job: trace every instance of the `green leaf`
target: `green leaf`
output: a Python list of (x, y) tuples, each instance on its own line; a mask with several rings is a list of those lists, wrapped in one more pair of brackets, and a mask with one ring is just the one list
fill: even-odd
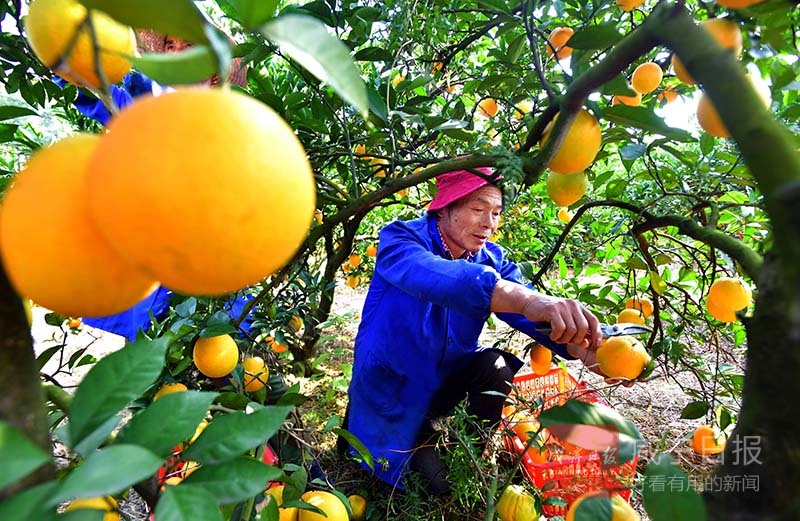
[(151, 29), (162, 34), (175, 36), (197, 44), (203, 44), (209, 42), (204, 32), (205, 18), (192, 0), (171, 0), (167, 2), (160, 0), (78, 0), (87, 7), (101, 10), (122, 23), (137, 28), (146, 28)]
[(679, 520), (706, 521), (705, 505), (701, 497), (692, 487), (688, 476), (678, 467), (674, 463), (669, 455), (662, 454), (655, 457), (647, 467), (643, 487), (643, 501), (647, 513), (653, 521), (670, 521)]
[(611, 122), (633, 128), (638, 128), (646, 131), (650, 133), (656, 133), (678, 141), (688, 142), (693, 140), (691, 134), (685, 130), (669, 127), (662, 118), (657, 115), (650, 109), (643, 107), (631, 107), (623, 104), (619, 104), (605, 109), (603, 113), (603, 117)]
[(212, 495), (218, 504), (227, 504), (242, 501), (263, 491), (268, 482), (282, 477), (283, 473), (280, 468), (274, 467), (249, 457), (240, 457), (240, 458), (216, 465), (202, 465), (187, 478), (182, 484), (197, 486), (203, 488)]
[(50, 518), (46, 515), (55, 513), (55, 507), (47, 507), (46, 502), (51, 497), (58, 486), (58, 482), (50, 481), (27, 489), (0, 502), (0, 518), (4, 521), (25, 521), (45, 519)]
[(681, 419), (697, 419), (703, 417), (708, 411), (710, 407), (707, 401), (696, 401), (688, 404), (684, 407), (681, 413)]
[(198, 520), (217, 521), (222, 521), (222, 515), (215, 499), (204, 487), (182, 483), (180, 487), (167, 486), (164, 492), (159, 498), (155, 512), (155, 518), (161, 521), (194, 521)]
[(642, 439), (641, 435), (634, 424), (620, 415), (617, 411), (607, 406), (570, 399), (564, 405), (551, 407), (538, 416), (540, 423), (551, 431), (558, 438), (587, 449), (603, 453), (604, 459), (608, 456), (613, 458), (615, 464), (630, 461), (639, 451)]
[[(117, 439), (119, 443), (135, 444), (143, 447), (162, 457), (166, 457), (174, 446), (191, 436), (204, 417), (209, 407), (218, 394), (209, 392), (187, 391), (166, 395), (161, 397), (144, 410), (132, 418), (120, 433)], [(166, 423), (163, 418), (170, 418)]]
[(379, 62), (384, 61), (391, 61), (393, 58), (393, 54), (386, 49), (378, 47), (367, 47), (362, 49), (361, 49), (355, 54), (354, 59), (358, 61), (375, 61)]
[(4, 120), (9, 119), (26, 116), (34, 116), (39, 114), (31, 108), (11, 105), (6, 105), (4, 106), (0, 106), (0, 121)]
[(216, 58), (209, 46), (198, 45), (187, 50), (176, 53), (148, 53), (141, 56), (130, 58), (136, 68), (149, 77), (164, 85), (192, 84), (205, 81), (217, 71), (216, 64)]
[(162, 371), (168, 341), (167, 337), (152, 341), (141, 339), (129, 344), (99, 361), (88, 373), (76, 391), (69, 413), (69, 430), (71, 443), (76, 444), (117, 413), (134, 399), (142, 395)]
[(236, 19), (247, 29), (253, 29), (266, 22), (274, 16), (279, 2), (278, 0), (228, 0), (235, 10), (237, 15)]
[(623, 160), (634, 160), (644, 155), (647, 149), (647, 145), (640, 143), (629, 143), (620, 149), (620, 154)]
[(368, 448), (356, 437), (348, 431), (340, 428), (332, 429), (332, 432), (344, 438), (358, 453), (370, 470), (374, 470), (374, 462), (371, 454)]
[(366, 85), (361, 77), (348, 48), (343, 42), (328, 32), (326, 26), (316, 18), (297, 14), (290, 14), (277, 17), (261, 27), (261, 33), (272, 42), (279, 46), (281, 50), (305, 68), (318, 79), (330, 85), (339, 96), (355, 107), (365, 119), (368, 115), (368, 103)]
[(0, 459), (3, 463), (3, 471), (0, 475), (0, 490), (23, 478), (44, 464), (50, 461), (50, 456), (31, 441), (13, 425), (5, 421), (0, 420)]
[(614, 95), (635, 96), (636, 92), (631, 87), (625, 75), (619, 74), (611, 80), (607, 82), (601, 87), (600, 92), (606, 95)]
[(48, 505), (53, 506), (70, 499), (77, 498), (87, 498), (117, 494), (126, 490), (136, 483), (154, 474), (162, 463), (163, 459), (143, 448), (131, 445), (116, 444), (103, 449), (92, 454), (70, 473), (63, 482), (61, 486), (49, 500)]
[(209, 338), (229, 334), (233, 334), (237, 332), (237, 329), (233, 326), (231, 317), (225, 311), (217, 311), (207, 322), (200, 333), (200, 337), (205, 338)]
[(649, 276), (650, 280), (650, 284), (653, 289), (656, 293), (660, 295), (664, 295), (667, 289), (667, 285), (663, 279), (657, 271), (650, 271)]
[(575, 49), (604, 49), (609, 47), (620, 40), (622, 36), (618, 31), (616, 22), (598, 25), (590, 26), (578, 31), (568, 40), (567, 45)]
[(200, 436), (184, 454), (185, 459), (207, 464), (215, 464), (236, 458), (245, 452), (262, 444), (276, 433), (293, 407), (270, 406), (255, 411), (249, 414), (245, 412), (235, 412), (216, 418), (203, 432)]

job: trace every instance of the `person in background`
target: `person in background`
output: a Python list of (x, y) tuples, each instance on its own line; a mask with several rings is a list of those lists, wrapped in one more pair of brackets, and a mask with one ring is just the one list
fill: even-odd
[[(402, 479), (409, 468), (424, 475), (434, 495), (449, 492), (448, 469), (435, 450), (434, 419), (451, 414), (455, 406), (466, 397), (467, 411), (485, 427), (479, 434), (495, 429), (514, 376), (523, 363), (509, 352), (477, 345), (480, 333), (491, 313), (567, 359), (579, 358), (594, 371), (594, 351), (601, 341), (600, 321), (578, 301), (540, 294), (524, 283), (519, 268), (506, 258), (505, 250), (489, 241), (499, 224), (503, 204), (499, 178), (487, 167), (475, 171), (452, 171), (436, 178), (437, 192), (425, 216), (415, 220), (390, 222), (380, 233), (374, 277), (368, 291), (357, 336), (345, 427), (366, 446), (375, 461), (375, 475), (392, 485), (402, 487)], [(548, 336), (535, 329), (547, 322), (553, 330)], [(340, 438), (339, 449), (346, 449), (346, 442)]]

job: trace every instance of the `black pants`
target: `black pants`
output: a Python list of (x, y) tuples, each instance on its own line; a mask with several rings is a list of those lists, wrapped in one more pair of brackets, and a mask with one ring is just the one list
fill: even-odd
[(492, 430), (499, 422), (505, 398), (509, 394), (515, 371), (509, 367), (502, 353), (492, 350), (486, 350), (478, 353), (469, 364), (446, 379), (435, 396), (419, 434), (417, 442), (418, 446), (411, 460), (411, 469), (420, 473), (430, 482), (430, 489), (433, 494), (440, 495), (449, 492), (450, 484), (447, 478), (448, 469), (435, 450), (436, 434), (431, 423), (434, 419), (451, 414), (457, 404), (466, 398), (467, 402), (466, 413), (476, 417), (483, 428), (478, 431), (479, 435)]

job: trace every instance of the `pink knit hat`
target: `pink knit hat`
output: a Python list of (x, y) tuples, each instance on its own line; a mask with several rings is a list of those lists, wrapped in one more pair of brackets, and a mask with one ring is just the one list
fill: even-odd
[[(485, 179), (466, 170), (459, 170), (442, 174), (436, 177), (436, 181), (437, 191), (436, 195), (428, 207), (428, 211), (432, 211), (439, 210), (491, 183)], [(493, 169), (486, 167), (481, 167), (473, 169), (491, 177), (494, 173)], [(502, 176), (497, 176), (494, 181), (502, 179)]]

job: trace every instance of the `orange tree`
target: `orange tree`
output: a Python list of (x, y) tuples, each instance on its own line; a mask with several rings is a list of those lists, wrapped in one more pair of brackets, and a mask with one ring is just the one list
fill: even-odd
[[(294, 129), (305, 147), (317, 180), (317, 217), (304, 244), (275, 276), (249, 289), (260, 330), (290, 339), (291, 357), (301, 362), (314, 355), (319, 328), (331, 312), (337, 275), (353, 253), (363, 251), (395, 201), (412, 210), (424, 208), (433, 176), (453, 169), (495, 166), (504, 172), (509, 209), (498, 240), (510, 248), (533, 283), (551, 292), (580, 298), (611, 321), (629, 296), (647, 296), (654, 303), (654, 332), (645, 345), (665, 375), (686, 369), (696, 376), (683, 417), (712, 419), (722, 430), (736, 425), (715, 475), (743, 485), (704, 492), (702, 501), (687, 487), (675, 496), (644, 485), (644, 502), (653, 519), (689, 518), (732, 519), (788, 518), (797, 508), (795, 491), (800, 490), (795, 372), (800, 368), (798, 238), (800, 165), (796, 150), (796, 39), (797, 7), (787, 1), (748, 2), (748, 6), (695, 2), (648, 2), (621, 10), (610, 1), (536, 2), (532, 1), (444, 2), (310, 2), (301, 7), (275, 2), (219, 0), (202, 3), (241, 43), (234, 48), (210, 28), (192, 3), (82, 1), (87, 6), (103, 9), (122, 23), (169, 32), (199, 43), (189, 54), (133, 59), (134, 66), (164, 83), (193, 82), (228, 66), (232, 50), (250, 65), (247, 93), (274, 108)], [(58, 87), (21, 37), (4, 31), (0, 50), (5, 92), (20, 95), (2, 106), (2, 170), (6, 184), (31, 151), (48, 141), (52, 130), (35, 123), (44, 112), (74, 128), (98, 130), (71, 107), (77, 90)], [(49, 445), (41, 388), (21, 305), (5, 281), (2, 302), (2, 346), (3, 418), (28, 459), (2, 496), (16, 498), (32, 483), (47, 483), (52, 470), (32, 447)], [(562, 143), (572, 143), (567, 130), (584, 108), (599, 121), (603, 143), (586, 169), (590, 186), (565, 227), (554, 219), (558, 208), (548, 198), (544, 174)], [(756, 304), (731, 325), (707, 316), (705, 296), (714, 279), (739, 273), (755, 288)], [(663, 117), (675, 96), (690, 100), (700, 89), (707, 96), (732, 139), (721, 139), (690, 125), (668, 126)], [(186, 324), (218, 334), (236, 325), (214, 323), (213, 304), (206, 315), (194, 316), (199, 308), (186, 305), (172, 315), (176, 322), (159, 330), (181, 332)], [(636, 67), (652, 61), (662, 69), (665, 78), (655, 90), (638, 97), (629, 84)], [(698, 24), (711, 18), (726, 18), (744, 37), (717, 39)], [(141, 363), (154, 365), (126, 395), (131, 401), (164, 377), (153, 359)], [(560, 26), (574, 30), (557, 62), (547, 35)], [(658, 459), (647, 470), (647, 479), (682, 475), (668, 460)], [(87, 436), (109, 418), (83, 406), (82, 436)], [(138, 460), (140, 474), (126, 473), (128, 486), (141, 480), (154, 461), (141, 451), (124, 455)], [(744, 74), (745, 67), (772, 90), (769, 111)], [(12, 1), (1, 8), (7, 24), (21, 30), (22, 4)], [(187, 368), (156, 340), (150, 356), (173, 361), (172, 376)], [(678, 81), (670, 64), (675, 55), (700, 87)], [(295, 314), (303, 319), (302, 340), (283, 334)], [(225, 461), (256, 446), (252, 438), (227, 452)], [(212, 496), (210, 503), (240, 502), (246, 493)], [(640, 106), (613, 103), (614, 96), (636, 97)], [(731, 353), (745, 355), (744, 371), (729, 362)], [(27, 488), (24, 498), (32, 504), (41, 496)], [(99, 378), (119, 361), (98, 365)], [(583, 153), (588, 141), (578, 135), (576, 152)], [(108, 102), (107, 84), (93, 93)], [(759, 458), (748, 458), (750, 451), (756, 439)], [(49, 401), (67, 400), (53, 389)], [(197, 448), (210, 465), (220, 462)], [(70, 489), (52, 497), (76, 497)], [(95, 494), (117, 493), (101, 486)], [(192, 398), (202, 410), (205, 398)], [(106, 407), (125, 407), (126, 399)]]

